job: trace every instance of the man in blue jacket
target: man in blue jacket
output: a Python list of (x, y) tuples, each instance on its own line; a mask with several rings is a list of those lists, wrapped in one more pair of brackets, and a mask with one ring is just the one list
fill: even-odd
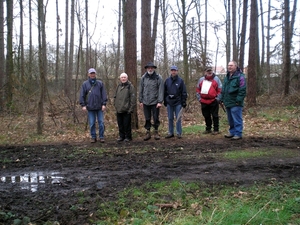
[(107, 98), (106, 90), (102, 81), (96, 79), (96, 71), (94, 68), (90, 68), (88, 71), (89, 78), (82, 85), (80, 93), (80, 97), (79, 101), (81, 106), (83, 110), (88, 112), (88, 118), (90, 127), (91, 143), (95, 143), (97, 141), (96, 126), (96, 117), (98, 121), (99, 131), (99, 138), (101, 143), (104, 143), (104, 112), (106, 108)]
[[(171, 69), (171, 74), (166, 80), (164, 84), (164, 104), (167, 108), (168, 116), (168, 135), (164, 138), (170, 138), (174, 137), (174, 114), (177, 120), (179, 113), (181, 109), (186, 107), (187, 92), (185, 84), (183, 80), (183, 79), (178, 76), (178, 70), (177, 66), (171, 66), (170, 71)], [(182, 135), (182, 131), (181, 118), (176, 121), (176, 128), (177, 138), (181, 139)]]
[(242, 112), (244, 104), (244, 99), (246, 95), (246, 81), (245, 76), (242, 72), (240, 68), (238, 68), (236, 61), (230, 61), (228, 64), (228, 72), (224, 80), (221, 95), (221, 103), (225, 104), (229, 126), (229, 133), (225, 135), (225, 138), (229, 138), (232, 140), (238, 140), (242, 138), (243, 126), (243, 121)]

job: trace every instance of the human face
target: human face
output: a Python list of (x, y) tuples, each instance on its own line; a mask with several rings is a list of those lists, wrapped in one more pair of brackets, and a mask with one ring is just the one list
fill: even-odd
[(154, 67), (148, 67), (147, 70), (148, 74), (152, 75), (155, 69)]
[(211, 70), (209, 71), (205, 71), (205, 75), (210, 76), (211, 76), (213, 75), (213, 71)]
[(172, 76), (176, 76), (178, 73), (178, 71), (176, 70), (171, 70), (171, 74)]
[(126, 83), (128, 80), (128, 76), (124, 74), (123, 73), (120, 77), (121, 84), (122, 83)]
[(237, 68), (237, 67), (236, 63), (235, 63), (231, 61), (231, 62), (228, 63), (228, 72), (231, 74), (235, 72)]
[(89, 73), (89, 77), (92, 79), (95, 79), (96, 77), (96, 73), (92, 72), (93, 73)]

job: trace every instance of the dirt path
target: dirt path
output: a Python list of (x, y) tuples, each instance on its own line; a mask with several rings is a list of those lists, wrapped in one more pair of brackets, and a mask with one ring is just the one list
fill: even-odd
[[(17, 218), (30, 217), (31, 221), (37, 224), (47, 221), (58, 221), (62, 224), (84, 224), (91, 213), (97, 209), (97, 205), (93, 201), (82, 203), (82, 210), (69, 210), (78, 202), (78, 193), (84, 192), (85, 195), (105, 201), (113, 199), (119, 190), (132, 185), (138, 186), (148, 181), (154, 181), (174, 179), (202, 182), (208, 185), (217, 184), (250, 185), (256, 182), (266, 182), (271, 180), (284, 181), (299, 179), (300, 175), (300, 140), (294, 139), (275, 139), (253, 138), (240, 141), (232, 141), (219, 137), (211, 139), (197, 139), (165, 140), (144, 142), (140, 140), (136, 140), (130, 143), (117, 143), (113, 140), (109, 140), (104, 144), (97, 143), (93, 145), (87, 143), (79, 145), (60, 144), (50, 145), (22, 146), (0, 146), (1, 164), (0, 199), (0, 212), (12, 212)], [(272, 151), (272, 155), (265, 156), (254, 159), (236, 160), (225, 160), (224, 154), (239, 150), (255, 151), (260, 150), (265, 153)], [(0, 223), (2, 218), (0, 213)]]

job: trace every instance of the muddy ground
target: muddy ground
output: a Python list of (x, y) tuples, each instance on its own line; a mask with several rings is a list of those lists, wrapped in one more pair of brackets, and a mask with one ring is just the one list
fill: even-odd
[[(10, 224), (14, 219), (28, 216), (33, 224), (42, 224), (46, 221), (57, 221), (61, 224), (88, 224), (88, 217), (97, 210), (96, 202), (113, 200), (119, 191), (132, 185), (139, 186), (146, 182), (151, 181), (169, 180), (174, 178), (189, 182), (192, 181), (201, 182), (207, 185), (227, 184), (238, 186), (250, 185), (256, 182), (284, 181), (299, 180), (300, 176), (300, 139), (288, 139), (244, 138), (243, 140), (233, 141), (226, 139), (220, 135), (216, 137), (199, 138), (185, 137), (181, 140), (176, 139), (155, 141), (152, 139), (146, 143), (140, 137), (129, 143), (118, 143), (114, 140), (108, 140), (103, 144), (98, 142), (94, 144), (87, 143), (75, 144), (66, 143), (47, 145), (23, 146), (0, 146), (1, 166), (0, 197), (0, 224)], [(273, 155), (254, 159), (234, 160), (225, 160), (220, 154), (243, 149), (250, 151), (258, 150), (267, 151), (274, 151)], [(78, 193), (82, 193), (92, 199), (97, 197), (97, 201), (87, 200), (78, 207)], [(77, 210), (72, 210), (73, 205), (77, 205)]]

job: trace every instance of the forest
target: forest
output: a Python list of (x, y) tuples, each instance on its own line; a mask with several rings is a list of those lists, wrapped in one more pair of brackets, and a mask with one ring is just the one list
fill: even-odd
[[(114, 91), (119, 74), (125, 71), (129, 75), (129, 79), (136, 86), (147, 62), (154, 62), (158, 67), (158, 72), (167, 78), (170, 65), (178, 65), (180, 74), (189, 88), (191, 104), (194, 98), (194, 89), (197, 79), (203, 75), (203, 71), (206, 66), (213, 66), (217, 74), (225, 74), (227, 62), (234, 59), (246, 74), (248, 83), (247, 100), (247, 107), (255, 106), (257, 98), (262, 95), (271, 95), (275, 93), (284, 96), (294, 95), (299, 92), (299, 45), (299, 11), (297, 0), (274, 1), (252, 0), (237, 1), (233, 0), (221, 0), (213, 4), (207, 0), (155, 0), (151, 1), (121, 0), (112, 4), (106, 4), (99, 1), (67, 0), (63, 2), (39, 0), (33, 1), (20, 0), (16, 1), (11, 0), (0, 3), (0, 15), (2, 19), (0, 37), (0, 108), (3, 115), (32, 113), (36, 115), (36, 132), (41, 135), (43, 131), (45, 112), (54, 114), (56, 102), (67, 105), (67, 109), (72, 111), (73, 120), (76, 124), (76, 109), (78, 105), (78, 94), (81, 83), (85, 80), (88, 68), (93, 67), (98, 71), (99, 79), (103, 80), (108, 90)], [(114, 20), (114, 31), (103, 44), (101, 36), (107, 31), (101, 31), (108, 18), (100, 17), (107, 10), (110, 23)], [(135, 111), (135, 126), (138, 127), (138, 117)], [(54, 37), (50, 41), (46, 37)]]

